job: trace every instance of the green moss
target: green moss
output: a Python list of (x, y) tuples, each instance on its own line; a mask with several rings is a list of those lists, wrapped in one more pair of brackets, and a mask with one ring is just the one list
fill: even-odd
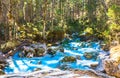
[(9, 41), (3, 44), (1, 44), (1, 48), (2, 52), (7, 52), (13, 49), (20, 44), (20, 42), (15, 40), (13, 41)]

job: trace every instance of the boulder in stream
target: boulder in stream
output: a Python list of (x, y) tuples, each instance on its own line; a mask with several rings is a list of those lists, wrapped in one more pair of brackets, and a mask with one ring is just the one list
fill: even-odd
[(95, 59), (96, 60), (98, 55), (100, 54), (96, 51), (91, 51), (89, 52), (84, 52), (84, 57), (89, 60), (90, 59)]
[(77, 61), (75, 57), (71, 56), (66, 56), (60, 61), (63, 62), (76, 62)]
[(42, 48), (37, 48), (35, 49), (36, 55), (37, 56), (39, 57), (44, 55), (45, 53), (45, 49), (41, 47)]
[(48, 48), (47, 53), (52, 56), (54, 56), (56, 54), (56, 50), (51, 48)]

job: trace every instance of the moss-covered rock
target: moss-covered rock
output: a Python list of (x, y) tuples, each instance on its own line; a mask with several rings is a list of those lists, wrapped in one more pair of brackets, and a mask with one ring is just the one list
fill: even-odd
[(7, 52), (11, 50), (12, 50), (21, 43), (22, 42), (20, 42), (16, 40), (12, 41), (9, 41), (3, 44), (1, 44), (1, 48), (2, 52)]
[(63, 62), (76, 62), (77, 61), (75, 57), (70, 56), (66, 56), (60, 61)]
[(84, 52), (84, 57), (87, 59), (95, 59), (96, 60), (99, 53), (95, 51), (91, 51), (93, 52)]

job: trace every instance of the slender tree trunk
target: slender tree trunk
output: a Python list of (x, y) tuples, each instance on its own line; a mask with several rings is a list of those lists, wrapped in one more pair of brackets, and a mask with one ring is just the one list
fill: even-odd
[(43, 19), (44, 19), (43, 24), (43, 39), (46, 39), (46, 33), (45, 35), (46, 31), (46, 17), (47, 5), (47, 0), (45, 0), (44, 4), (45, 2), (44, 6), (44, 10)]
[(54, 10), (55, 8), (54, 7), (55, 3), (54, 5), (55, 1), (53, 0), (52, 9), (52, 32), (53, 30), (54, 26), (53, 28), (54, 18)]

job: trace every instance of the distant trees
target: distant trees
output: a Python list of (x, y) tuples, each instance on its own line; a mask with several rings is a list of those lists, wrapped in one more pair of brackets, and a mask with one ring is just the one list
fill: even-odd
[(84, 32), (89, 29), (91, 30), (92, 28), (93, 33), (91, 34), (97, 35), (95, 36), (106, 38), (106, 39), (110, 38), (110, 34), (114, 32), (112, 31), (119, 31), (120, 23), (119, 19), (120, 19), (120, 8), (119, 4), (120, 4), (119, 0), (0, 0), (0, 36), (2, 36), (1, 39), (6, 41), (9, 40), (13, 40), (19, 38), (23, 39), (24, 38), (31, 38), (36, 37), (36, 35), (42, 36), (43, 39), (46, 39), (48, 33), (52, 31), (58, 27), (58, 29), (60, 28), (66, 32), (67, 33), (79, 32), (80, 34)]

